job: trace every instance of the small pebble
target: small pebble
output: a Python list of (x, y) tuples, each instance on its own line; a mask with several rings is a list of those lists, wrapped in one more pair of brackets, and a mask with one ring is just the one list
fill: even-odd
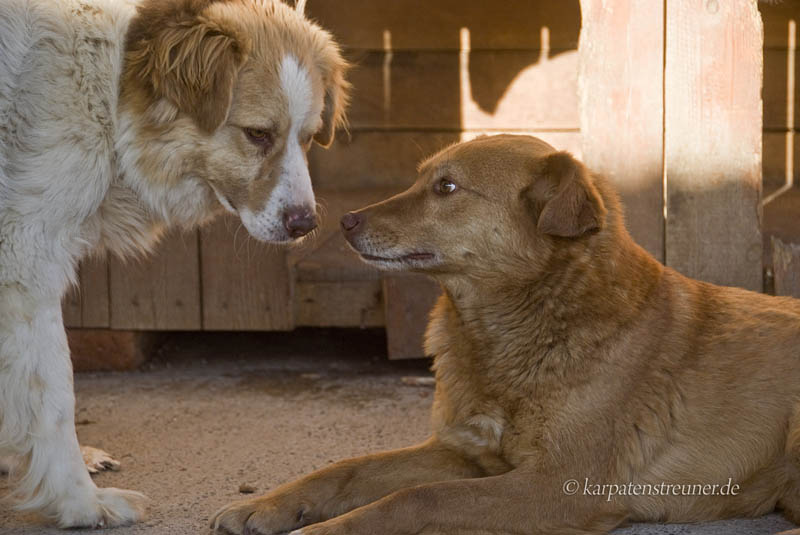
[(239, 487), (239, 493), (244, 494), (251, 494), (255, 492), (257, 490), (254, 486), (242, 483)]

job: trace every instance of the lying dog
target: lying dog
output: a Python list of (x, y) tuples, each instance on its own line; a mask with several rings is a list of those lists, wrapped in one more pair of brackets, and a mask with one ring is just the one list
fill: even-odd
[(215, 516), (213, 527), (232, 533), (272, 534), (294, 530), (299, 535), (351, 535), (439, 533), (553, 534), (604, 533), (629, 521), (696, 522), (735, 516), (759, 516), (779, 507), (796, 523), (800, 515), (800, 302), (691, 280), (660, 264), (632, 241), (624, 227), (621, 206), (609, 182), (566, 154), (533, 137), (496, 135), (449, 147), (421, 165), (419, 179), (407, 192), (343, 217), (342, 226), (348, 241), (364, 260), (383, 269), (427, 272), (439, 281), (445, 291), (432, 313), (426, 336), (426, 350), (435, 357), (436, 386), (432, 438), (418, 446), (341, 462), (258, 498), (230, 505)]
[[(193, 227), (223, 209), (237, 213), (250, 234), (263, 241), (286, 242), (300, 238), (316, 226), (315, 203), (305, 157), (313, 138), (327, 147), (342, 120), (348, 86), (343, 77), (347, 67), (330, 35), (281, 2), (268, 0), (142, 0), (138, 3), (115, 0), (4, 0), (0, 5), (0, 455), (24, 456), (15, 492), (24, 509), (39, 511), (64, 527), (126, 524), (141, 517), (142, 496), (134, 492), (96, 488), (88, 475), (75, 434), (71, 368), (59, 300), (75, 274), (75, 263), (91, 249), (107, 249), (124, 256), (148, 249), (166, 225)], [(94, 458), (103, 465), (110, 460), (94, 451)]]

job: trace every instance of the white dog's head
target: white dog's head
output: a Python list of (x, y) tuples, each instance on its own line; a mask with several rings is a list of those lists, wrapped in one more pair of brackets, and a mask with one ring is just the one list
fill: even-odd
[[(144, 0), (128, 32), (121, 104), (140, 120), (138, 139), (145, 145), (163, 143), (181, 154), (181, 176), (200, 181), (227, 210), (238, 214), (251, 235), (263, 241), (284, 242), (301, 237), (316, 227), (315, 201), (307, 163), (307, 153), (313, 140), (326, 147), (331, 144), (336, 128), (343, 123), (349, 85), (343, 78), (348, 66), (330, 35), (281, 2), (264, 0)], [(159, 169), (145, 169), (147, 176), (160, 177)]]

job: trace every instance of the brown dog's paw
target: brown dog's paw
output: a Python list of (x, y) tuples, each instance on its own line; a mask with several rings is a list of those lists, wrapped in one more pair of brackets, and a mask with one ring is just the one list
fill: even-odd
[(218, 511), (212, 518), (210, 526), (215, 533), (235, 535), (274, 535), (286, 533), (302, 526), (302, 511), (298, 513), (284, 512), (275, 507), (268, 498), (256, 498), (232, 503)]

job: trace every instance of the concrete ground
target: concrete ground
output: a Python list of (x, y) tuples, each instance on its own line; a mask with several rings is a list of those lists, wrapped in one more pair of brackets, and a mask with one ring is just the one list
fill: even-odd
[[(385, 360), (383, 334), (369, 330), (356, 335), (324, 330), (289, 334), (227, 335), (174, 335), (155, 359), (140, 371), (125, 373), (80, 374), (76, 376), (78, 434), (82, 443), (106, 449), (124, 464), (120, 472), (101, 473), (94, 478), (99, 486), (113, 486), (140, 490), (152, 498), (149, 520), (139, 525), (113, 530), (114, 535), (144, 534), (163, 535), (206, 534), (209, 516), (220, 507), (241, 497), (240, 484), (254, 486), (257, 494), (342, 458), (413, 444), (426, 437), (432, 388), (406, 385), (402, 377), (428, 375), (425, 362), (390, 363)], [(753, 520), (738, 520), (701, 525), (638, 525), (618, 532), (625, 535), (712, 534), (728, 535), (769, 534), (794, 527), (775, 515)], [(64, 533), (43, 525), (37, 518), (16, 513), (0, 508), (0, 533), (40, 535)], [(0, 496), (7, 491), (0, 482)]]

